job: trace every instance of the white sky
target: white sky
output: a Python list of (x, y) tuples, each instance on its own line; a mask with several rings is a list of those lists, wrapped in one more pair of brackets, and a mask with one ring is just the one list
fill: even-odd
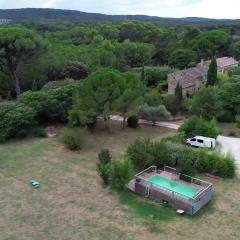
[(229, 18), (233, 19), (240, 18), (240, 0), (0, 0), (0, 9), (33, 7), (34, 8), (48, 8), (71, 9), (89, 12), (94, 12), (110, 14), (141, 14), (166, 17), (197, 17), (220, 18)]

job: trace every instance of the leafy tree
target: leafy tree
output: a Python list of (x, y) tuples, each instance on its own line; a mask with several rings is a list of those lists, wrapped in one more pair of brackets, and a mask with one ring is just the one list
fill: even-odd
[(240, 41), (238, 41), (234, 43), (230, 46), (230, 51), (233, 56), (238, 60), (240, 60)]
[(218, 136), (219, 132), (218, 125), (217, 127), (217, 123), (214, 118), (210, 121), (206, 120), (202, 117), (198, 117), (194, 115), (184, 122), (184, 124), (179, 128), (179, 132), (183, 132), (187, 137), (193, 137), (198, 135), (215, 138)]
[(220, 55), (226, 55), (228, 51), (229, 39), (229, 34), (226, 32), (222, 30), (213, 30), (209, 31), (201, 32), (191, 43), (193, 50), (194, 50), (198, 52), (198, 57), (206, 59), (211, 58), (217, 53)]
[(144, 63), (145, 64), (149, 64), (151, 61), (152, 55), (154, 50), (154, 46), (150, 44), (137, 42), (131, 42), (127, 40), (122, 43), (115, 43), (115, 48), (114, 52), (117, 58), (120, 62), (124, 63), (125, 66), (132, 67), (142, 67)]
[(145, 67), (145, 80), (147, 87), (156, 87), (159, 83), (163, 83), (166, 82), (167, 78), (167, 74), (171, 72), (171, 69), (168, 67)]
[(230, 79), (230, 80), (224, 83), (221, 87), (219, 91), (221, 101), (222, 101), (223, 108), (226, 110), (229, 110), (235, 114), (235, 115), (240, 113), (240, 80), (239, 76), (235, 76), (231, 78)]
[(81, 62), (75, 61), (67, 61), (62, 71), (62, 74), (63, 78), (70, 78), (76, 80), (78, 80), (86, 78), (88, 76), (89, 72), (87, 65)]
[(30, 30), (22, 28), (0, 28), (0, 46), (1, 66), (0, 70), (10, 74), (14, 82), (15, 90), (17, 98), (20, 95), (21, 91), (20, 83), (19, 68), (20, 63), (30, 61), (35, 55), (40, 53), (46, 50), (48, 45), (46, 41), (45, 41), (37, 34)]
[(210, 64), (207, 76), (207, 81), (206, 85), (208, 86), (212, 86), (216, 84), (217, 82), (217, 71), (218, 73), (217, 67), (217, 63), (216, 58), (213, 58)]
[(170, 56), (169, 59), (169, 65), (172, 67), (180, 69), (184, 69), (184, 68), (188, 67), (193, 64), (196, 63), (197, 57), (196, 53), (194, 51), (187, 49), (178, 49), (174, 51), (173, 51)]
[(148, 91), (147, 91), (144, 96), (144, 101), (147, 105), (152, 106), (158, 106), (162, 104), (163, 102), (161, 94), (155, 89), (152, 90)]
[(187, 48), (189, 47), (189, 43), (197, 37), (201, 32), (199, 28), (195, 26), (188, 26), (187, 25), (186, 30), (183, 35), (182, 37), (183, 41), (183, 46)]
[(206, 119), (210, 120), (215, 117), (216, 117), (220, 114), (222, 109), (220, 99), (216, 90), (217, 89), (213, 87), (209, 87), (207, 88), (203, 88), (198, 92), (195, 94), (192, 100), (191, 109), (190, 108), (191, 113), (195, 115), (204, 117)]
[(146, 104), (139, 109), (139, 113), (142, 118), (147, 120), (151, 121), (153, 126), (157, 125), (156, 124), (156, 121), (160, 118), (164, 118), (166, 119), (170, 117), (171, 116), (164, 105), (156, 106), (157, 107), (150, 106)]
[(142, 81), (141, 81), (137, 75), (129, 73), (127, 75), (127, 73), (123, 75), (122, 83), (123, 81), (124, 85), (121, 92), (119, 97), (116, 99), (114, 108), (122, 115), (123, 119), (123, 129), (125, 128), (126, 120), (126, 118), (136, 114), (137, 112), (137, 107), (141, 105), (143, 101), (143, 95), (144, 89)]

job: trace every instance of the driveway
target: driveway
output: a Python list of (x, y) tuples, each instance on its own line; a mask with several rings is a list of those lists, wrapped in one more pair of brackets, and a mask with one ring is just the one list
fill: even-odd
[(221, 151), (226, 154), (227, 153), (229, 152), (232, 153), (235, 158), (238, 168), (238, 173), (240, 173), (240, 138), (234, 138), (222, 136), (221, 135), (217, 138), (217, 142), (221, 145)]

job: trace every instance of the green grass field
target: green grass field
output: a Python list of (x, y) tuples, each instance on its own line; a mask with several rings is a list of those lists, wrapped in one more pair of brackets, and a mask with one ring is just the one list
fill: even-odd
[[(240, 195), (240, 183), (238, 179), (214, 182), (214, 201), (195, 217), (177, 216), (172, 208), (161, 206), (129, 192), (122, 193), (120, 196), (103, 187), (96, 171), (97, 153), (103, 148), (110, 148), (116, 158), (125, 152), (127, 145), (137, 137), (149, 137), (156, 139), (172, 135), (174, 131), (161, 128), (144, 127), (138, 130), (128, 129), (124, 131), (120, 130), (121, 123), (114, 123), (112, 133), (99, 130), (91, 136), (84, 149), (78, 152), (72, 152), (65, 149), (57, 139), (30, 139), (13, 141), (0, 145), (0, 207), (1, 211), (0, 224), (0, 240), (64, 240), (68, 239), (75, 240), (95, 239), (110, 240), (120, 239), (183, 240), (193, 239), (198, 240), (207, 239), (216, 240), (238, 240), (238, 231), (240, 223), (239, 203)], [(32, 179), (39, 180), (42, 186), (42, 190), (33, 190), (28, 182)]]

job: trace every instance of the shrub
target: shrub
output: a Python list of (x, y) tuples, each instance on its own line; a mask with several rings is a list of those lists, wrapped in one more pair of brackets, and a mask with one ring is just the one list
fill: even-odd
[(201, 173), (208, 172), (212, 173), (214, 170), (214, 159), (213, 152), (208, 150), (209, 149), (199, 149), (198, 151), (198, 155), (195, 167)]
[(100, 153), (98, 154), (98, 158), (100, 163), (105, 165), (111, 163), (112, 157), (110, 151), (107, 149), (102, 149)]
[(112, 157), (108, 149), (103, 149), (98, 155), (99, 162), (97, 164), (97, 170), (104, 183), (105, 184), (107, 185), (109, 183), (109, 179), (110, 169)]
[(23, 104), (15, 102), (5, 102), (0, 105), (0, 142), (3, 142), (12, 137), (23, 137), (27, 135), (29, 130), (35, 123), (34, 119), (36, 115), (36, 113), (33, 108), (26, 106)]
[(28, 92), (24, 92), (19, 98), (19, 102), (29, 107), (33, 108), (36, 112), (38, 121), (41, 122), (45, 121), (49, 105), (49, 98), (47, 93), (39, 91), (26, 91)]
[(120, 160), (114, 161), (113, 161), (111, 165), (110, 175), (109, 178), (111, 187), (116, 190), (121, 191), (125, 189), (126, 185), (130, 180), (133, 177), (134, 173), (133, 165), (130, 159), (126, 157)]
[(83, 146), (85, 142), (86, 138), (88, 134), (87, 130), (84, 128), (66, 128), (62, 131), (61, 136), (61, 140), (64, 145), (71, 150), (78, 150), (82, 149)]
[(179, 131), (184, 133), (187, 137), (193, 137), (197, 135), (201, 135), (203, 136), (215, 138), (218, 136), (219, 132), (219, 130), (216, 122), (213, 118), (211, 121), (208, 121), (201, 117), (193, 116), (192, 116), (180, 127)]
[(168, 137), (161, 140), (168, 141), (168, 142), (170, 141), (176, 143), (180, 143), (185, 144), (186, 140), (186, 136), (184, 132), (178, 132), (178, 133), (171, 137)]
[(152, 142), (148, 139), (136, 139), (134, 143), (133, 143), (128, 146), (127, 153), (134, 165), (135, 169), (140, 169), (140, 170), (144, 169), (150, 165), (154, 162), (154, 157), (153, 157), (151, 152), (152, 146)]
[(132, 116), (127, 119), (127, 123), (128, 127), (133, 128), (138, 128), (139, 126), (138, 120), (139, 121), (138, 117), (134, 115), (135, 116)]
[(215, 151), (215, 152), (210, 151), (206, 149), (202, 149), (198, 151), (198, 158), (196, 162), (196, 168), (200, 173), (205, 172), (209, 172), (215, 174), (224, 178), (233, 178), (235, 175), (236, 170), (236, 166), (235, 161), (231, 154), (223, 155), (219, 152)]
[(33, 132), (35, 137), (45, 138), (47, 135), (47, 133), (45, 129), (40, 127), (37, 128), (33, 130), (35, 131)]
[(240, 128), (240, 115), (237, 115), (235, 119), (236, 121), (237, 127)]
[(47, 91), (51, 89), (55, 89), (60, 87), (64, 87), (70, 85), (76, 85), (76, 87), (79, 83), (76, 81), (72, 79), (67, 79), (65, 80), (51, 81), (47, 83), (42, 87), (42, 91)]
[(152, 126), (154, 126), (156, 125), (156, 121), (163, 118), (163, 119), (167, 119), (170, 118), (171, 114), (169, 113), (164, 105), (154, 106), (150, 106), (146, 104), (142, 106), (141, 106), (139, 110), (139, 112), (140, 116), (144, 119), (152, 122)]

